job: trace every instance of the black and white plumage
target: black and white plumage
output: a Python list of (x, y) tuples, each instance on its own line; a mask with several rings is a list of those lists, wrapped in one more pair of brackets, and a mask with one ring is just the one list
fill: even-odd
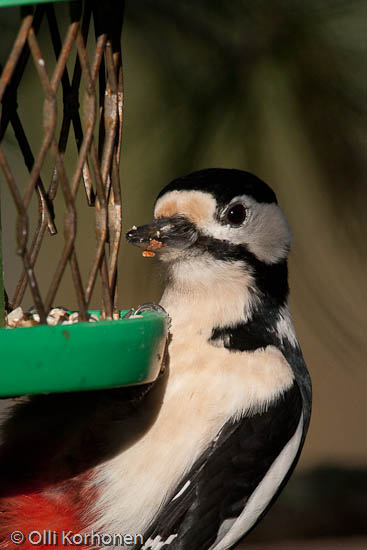
[(210, 169), (192, 173), (169, 184), (157, 197), (153, 223), (130, 230), (126, 238), (132, 243), (147, 248), (152, 241), (161, 242), (161, 248), (154, 247), (165, 269), (167, 283), (161, 302), (172, 318), (172, 337), (169, 347), (169, 366), (160, 410), (150, 430), (133, 446), (107, 464), (99, 473), (101, 486), (110, 486), (96, 506), (104, 511), (101, 524), (106, 529), (130, 532), (145, 532), (143, 550), (226, 550), (232, 548), (262, 517), (283, 487), (297, 462), (309, 424), (311, 408), (311, 383), (294, 331), (288, 307), (287, 259), (291, 238), (287, 222), (270, 187), (253, 175), (239, 170)]
[[(25, 532), (52, 530), (62, 536), (61, 532), (115, 534), (142, 534), (144, 541), (135, 546), (135, 550), (229, 550), (252, 529), (269, 507), (289, 477), (299, 457), (309, 423), (311, 407), (311, 384), (294, 331), (288, 308), (287, 258), (290, 246), (290, 230), (271, 189), (254, 175), (237, 170), (212, 169), (196, 172), (169, 184), (158, 196), (152, 223), (128, 231), (127, 240), (159, 255), (166, 277), (166, 285), (161, 303), (172, 319), (171, 334), (162, 372), (155, 383), (137, 387), (28, 397), (10, 408), (0, 432), (0, 549), (11, 550), (10, 534), (15, 528)], [(96, 548), (97, 543), (89, 540), (84, 547)]]

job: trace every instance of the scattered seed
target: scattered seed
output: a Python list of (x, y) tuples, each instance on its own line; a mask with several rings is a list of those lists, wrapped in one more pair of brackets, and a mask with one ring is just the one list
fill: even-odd
[(62, 308), (55, 308), (50, 311), (50, 312), (47, 317), (47, 324), (51, 325), (55, 325), (63, 323), (61, 322), (68, 319), (68, 313)]
[(91, 322), (98, 322), (99, 320), (98, 316), (95, 314), (91, 314), (90, 316), (89, 314), (88, 321)]
[(24, 313), (22, 307), (18, 307), (8, 314), (7, 319), (7, 323), (9, 327), (17, 327), (20, 322), (20, 321), (24, 319)]
[(72, 323), (74, 323), (78, 322), (79, 314), (79, 312), (74, 312), (72, 313), (71, 313), (69, 317), (69, 321)]
[[(25, 314), (20, 306), (5, 316), (6, 328), (26, 327), (39, 326), (40, 324), (40, 317), (36, 309), (33, 305)], [(79, 312), (75, 311), (71, 313), (65, 308), (63, 306), (59, 306), (50, 310), (46, 318), (48, 326), (63, 325), (71, 325), (79, 322)], [(100, 319), (97, 313), (91, 313), (88, 317), (88, 322), (99, 322)], [(119, 318), (117, 313), (117, 318)]]

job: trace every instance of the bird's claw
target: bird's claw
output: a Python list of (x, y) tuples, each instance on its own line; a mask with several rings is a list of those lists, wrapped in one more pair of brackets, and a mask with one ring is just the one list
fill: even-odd
[(154, 311), (163, 313), (167, 316), (168, 320), (168, 329), (172, 328), (171, 327), (171, 318), (163, 307), (159, 304), (152, 302), (148, 302), (146, 303), (141, 305), (136, 309), (132, 308), (121, 318), (123, 319), (127, 319), (131, 317), (134, 317), (141, 314), (144, 311)]

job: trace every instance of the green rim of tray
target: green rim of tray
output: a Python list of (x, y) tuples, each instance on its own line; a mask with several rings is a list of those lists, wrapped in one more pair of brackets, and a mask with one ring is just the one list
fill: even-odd
[[(167, 316), (161, 312), (145, 311), (140, 314), (129, 318), (112, 321), (84, 322), (67, 325), (48, 326), (44, 325), (24, 328), (0, 329), (0, 397), (6, 397), (29, 394), (92, 390), (153, 382), (159, 374), (168, 330)], [(127, 312), (121, 311), (120, 318)]]
[(38, 0), (0, 0), (0, 8), (3, 7), (11, 7), (25, 5), (33, 4), (48, 3), (61, 2), (59, 1), (65, 2), (71, 0), (50, 0)]

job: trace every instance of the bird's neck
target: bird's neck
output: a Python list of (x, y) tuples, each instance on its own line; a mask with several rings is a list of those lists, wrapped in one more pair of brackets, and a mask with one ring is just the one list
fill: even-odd
[(191, 326), (194, 321), (198, 331), (202, 330), (204, 336), (211, 331), (213, 327), (234, 325), (240, 322), (246, 322), (257, 299), (254, 289), (254, 280), (251, 274), (245, 270), (242, 264), (216, 261), (214, 265), (204, 257), (188, 262), (181, 262), (170, 267), (170, 277), (164, 293), (162, 297), (161, 302), (172, 318), (173, 328), (183, 326)]

